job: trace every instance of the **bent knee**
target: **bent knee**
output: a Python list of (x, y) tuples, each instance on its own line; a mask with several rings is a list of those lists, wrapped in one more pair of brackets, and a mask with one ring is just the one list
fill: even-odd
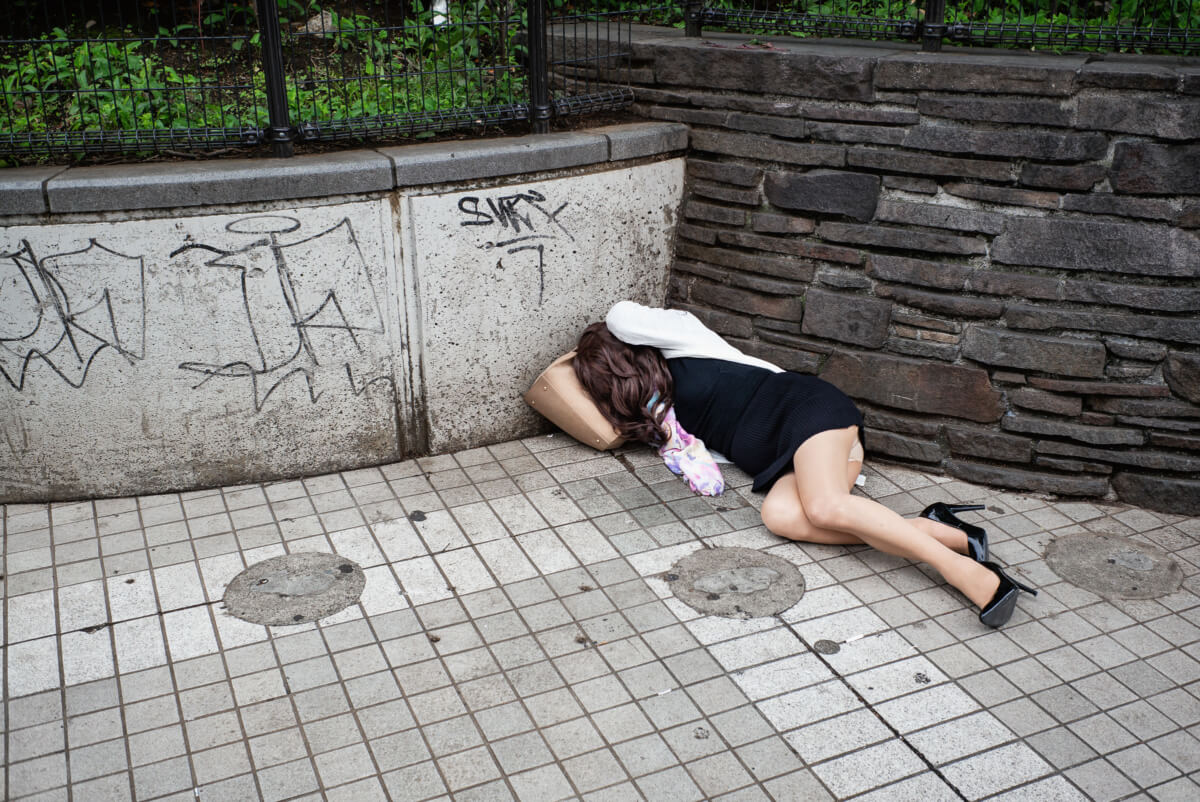
[(764, 501), (761, 510), (761, 516), (764, 526), (773, 534), (790, 539), (803, 539), (807, 533), (807, 520), (802, 513), (798, 504), (774, 497), (769, 495)]
[(774, 534), (782, 536), (788, 520), (786, 505), (769, 496), (764, 501), (761, 508), (761, 518), (765, 527)]
[(809, 521), (818, 528), (841, 531), (845, 529), (848, 521), (849, 513), (846, 502), (849, 496), (823, 496), (810, 499), (803, 505)]

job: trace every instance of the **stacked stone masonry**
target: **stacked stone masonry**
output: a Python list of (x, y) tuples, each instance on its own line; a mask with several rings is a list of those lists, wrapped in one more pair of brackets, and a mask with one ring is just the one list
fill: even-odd
[(898, 47), (772, 40), (706, 33), (704, 39), (643, 39), (635, 45), (638, 113), (691, 126), (688, 183), (668, 302), (691, 310), (741, 348), (793, 370), (821, 375), (854, 397), (866, 413), (868, 449), (876, 455), (938, 468), (952, 476), (1019, 489), (1085, 496), (1115, 495), (1130, 503), (1181, 513), (1200, 513), (1200, 61), (955, 50), (932, 55)]

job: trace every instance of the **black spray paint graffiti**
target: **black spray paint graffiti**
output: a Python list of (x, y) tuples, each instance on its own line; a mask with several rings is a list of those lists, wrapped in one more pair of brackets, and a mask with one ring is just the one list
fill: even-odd
[[(205, 376), (193, 388), (198, 388), (216, 378), (248, 381), (256, 411), (261, 411), (271, 394), (292, 376), (302, 376), (311, 402), (316, 402), (325, 390), (324, 381), (343, 374), (353, 394), (360, 395), (377, 382), (392, 385), (391, 375), (370, 375), (380, 361), (365, 347), (384, 334), (383, 315), (349, 218), (321, 232), (283, 243), (280, 237), (297, 231), (302, 223), (291, 217), (264, 215), (234, 221), (225, 228), (233, 234), (262, 235), (243, 247), (227, 250), (204, 244), (189, 243), (172, 252), (172, 258), (200, 248), (218, 255), (202, 264), (216, 271), (232, 271), (236, 295), (232, 313), (244, 330), (227, 332), (225, 345), (238, 352), (238, 359), (217, 362), (185, 361), (178, 368)], [(341, 264), (329, 264), (333, 258), (341, 258)]]
[[(479, 247), (485, 250), (504, 248), (509, 256), (524, 251), (536, 251), (538, 274), (538, 306), (542, 304), (545, 287), (545, 243), (534, 240), (555, 240), (561, 231), (568, 239), (575, 239), (558, 217), (568, 205), (565, 201), (552, 211), (545, 205), (547, 197), (534, 189), (524, 192), (492, 198), (482, 199), (476, 196), (466, 196), (459, 199), (458, 209), (472, 219), (459, 221), (462, 227), (499, 225), (506, 233), (511, 232), (511, 237), (486, 242)], [(503, 269), (503, 261), (499, 260), (496, 267)]]
[(86, 248), (38, 259), (27, 240), (16, 251), (0, 254), (0, 375), (15, 390), (22, 391), (31, 366), (36, 361), (45, 365), (73, 388), (81, 387), (95, 358), (109, 348), (131, 364), (145, 354), (145, 299), (143, 258), (121, 254), (91, 240)]

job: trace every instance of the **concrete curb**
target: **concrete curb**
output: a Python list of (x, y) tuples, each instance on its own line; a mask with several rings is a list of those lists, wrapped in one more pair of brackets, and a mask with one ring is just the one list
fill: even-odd
[(444, 142), (302, 156), (282, 161), (268, 158), (85, 167), (23, 167), (0, 170), (0, 215), (68, 213), (185, 207), (354, 194), (576, 167), (641, 158), (682, 150), (687, 147), (687, 126), (677, 123), (648, 122), (610, 126), (579, 132), (460, 142)]
[(425, 185), (581, 166), (608, 160), (608, 143), (602, 136), (583, 132), (522, 137), (518, 139), (482, 140), (386, 148), (378, 151), (391, 160), (395, 171), (395, 187)]
[(46, 183), (51, 213), (103, 211), (226, 204), (377, 191), (392, 188), (389, 162), (377, 153), (365, 151), (303, 156), (285, 160), (267, 159), (239, 159), (224, 161), (104, 166), (70, 169)]

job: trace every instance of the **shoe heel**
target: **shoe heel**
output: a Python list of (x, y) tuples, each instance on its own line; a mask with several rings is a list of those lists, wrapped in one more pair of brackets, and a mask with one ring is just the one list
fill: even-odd
[(977, 562), (982, 563), (987, 561), (989, 556), (986, 532), (979, 528), (978, 532), (969, 531), (965, 531), (968, 545), (967, 555)]
[(1005, 578), (1012, 583), (1015, 587), (1036, 597), (1038, 593), (1037, 590), (1018, 581), (1009, 576), (1005, 575)]
[(1015, 611), (1017, 599), (1019, 592), (1014, 588), (1010, 588), (1007, 593), (992, 600), (979, 614), (979, 620), (988, 627), (999, 628), (1009, 621)]
[(937, 502), (928, 506), (920, 513), (920, 517), (926, 518), (953, 526), (964, 525), (970, 526), (956, 517), (956, 513), (963, 512), (985, 510), (986, 506), (977, 504), (959, 505), (949, 505), (942, 502)]
[(1038, 591), (1015, 580), (1010, 576), (998, 565), (992, 562), (983, 562), (982, 565), (994, 573), (999, 579), (999, 585), (992, 599), (981, 611), (979, 615), (979, 620), (986, 625), (995, 628), (1002, 626), (1010, 619), (1016, 607), (1016, 602), (1022, 590), (1036, 596)]
[(982, 562), (981, 564), (999, 577), (1001, 586), (999, 592), (1003, 591), (1006, 585), (1011, 586), (1035, 596), (1037, 595), (1037, 590), (1015, 579), (995, 562)]

